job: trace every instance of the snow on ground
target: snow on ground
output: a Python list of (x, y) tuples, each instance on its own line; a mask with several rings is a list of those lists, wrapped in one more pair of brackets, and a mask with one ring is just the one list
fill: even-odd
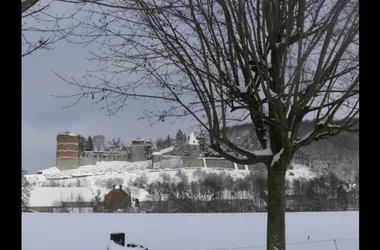
[(182, 158), (177, 156), (175, 157), (170, 157), (164, 156), (161, 162), (155, 163), (154, 169), (179, 169), (180, 166), (182, 166), (183, 162), (182, 163)]
[[(109, 242), (110, 233), (117, 232), (124, 232), (126, 236), (126, 243), (133, 243), (142, 245), (150, 250), (173, 250), (230, 249), (260, 249), (265, 250), (266, 234), (266, 213), (205, 214), (95, 214), (89, 213), (85, 214), (45, 213), (22, 213), (22, 250), (105, 250)], [(335, 250), (334, 238), (339, 249), (350, 250), (358, 250), (359, 226), (359, 212), (301, 212), (299, 213), (287, 213), (286, 217), (287, 229), (287, 250)]]
[[(165, 173), (172, 177), (176, 175), (179, 169), (178, 166), (179, 157), (167, 157), (167, 159), (160, 164), (158, 169), (151, 169), (151, 161), (131, 162), (111, 161), (113, 162), (99, 162), (94, 165), (81, 166), (80, 168), (73, 170), (60, 171), (55, 167), (40, 171), (44, 174), (26, 175), (27, 179), (36, 187), (47, 186), (51, 186), (53, 181), (57, 185), (67, 187), (86, 187), (92, 190), (94, 196), (99, 189), (102, 196), (110, 191), (109, 182), (115, 182), (112, 184), (120, 184), (131, 189), (132, 197), (137, 198), (141, 201), (147, 200), (148, 196), (146, 190), (134, 188), (129, 183), (140, 177), (146, 177), (149, 183), (162, 179), (162, 174)], [(214, 173), (218, 174), (223, 173), (229, 175), (235, 179), (239, 179), (243, 178), (251, 172), (246, 170), (234, 169), (193, 168), (192, 168), (182, 168), (181, 171), (187, 175), (190, 182), (197, 179), (196, 173), (200, 171), (207, 173)], [(293, 169), (288, 171), (286, 177), (289, 180), (301, 178), (309, 179), (318, 176), (304, 165), (297, 164), (293, 164)]]
[(313, 178), (317, 177), (317, 173), (308, 168), (304, 165), (300, 164), (297, 164), (293, 163), (293, 169), (287, 171), (286, 175), (286, 179), (287, 179), (290, 181), (297, 179), (303, 178), (308, 180)]
[(55, 166), (42, 170), (38, 171), (40, 173), (44, 175), (45, 174), (51, 174), (58, 173), (61, 171)]
[(68, 188), (60, 187), (36, 187), (31, 190), (30, 197), (29, 206), (33, 207), (35, 206), (40, 207), (47, 206), (51, 206), (52, 204), (56, 204), (61, 201), (67, 202), (71, 201), (71, 202), (76, 200), (78, 196), (82, 197), (84, 202), (90, 202), (93, 197), (93, 193), (92, 193), (91, 189), (84, 187), (66, 187)]

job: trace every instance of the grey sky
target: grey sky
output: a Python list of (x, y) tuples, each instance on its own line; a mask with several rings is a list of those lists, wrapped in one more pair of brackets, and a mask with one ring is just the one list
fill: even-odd
[(41, 50), (22, 59), (22, 166), (30, 173), (34, 173), (38, 170), (47, 168), (55, 165), (56, 134), (66, 130), (84, 135), (85, 137), (102, 134), (108, 139), (115, 137), (121, 137), (125, 143), (130, 144), (131, 140), (138, 137), (153, 139), (164, 137), (168, 134), (174, 135), (179, 128), (186, 132), (189, 123), (179, 122), (175, 124), (163, 123), (150, 127), (148, 121), (136, 121), (142, 114), (143, 110), (148, 108), (153, 103), (147, 104), (140, 102), (131, 102), (129, 106), (124, 112), (119, 114), (119, 118), (106, 116), (104, 111), (99, 111), (99, 107), (88, 102), (84, 101), (71, 108), (62, 110), (62, 106), (70, 104), (69, 99), (58, 99), (50, 95), (65, 94), (72, 92), (68, 85), (61, 81), (50, 69), (72, 76), (81, 76), (88, 68), (89, 62), (84, 59), (88, 48), (61, 42), (54, 46), (55, 50), (49, 51)]
[[(83, 101), (68, 109), (62, 109), (62, 107), (71, 103), (69, 99), (58, 99), (51, 95), (63, 95), (76, 92), (56, 76), (51, 70), (73, 77), (80, 77), (85, 74), (86, 70), (93, 69), (90, 62), (85, 59), (92, 48), (79, 45), (71, 44), (65, 41), (61, 41), (53, 45), (53, 50), (40, 50), (22, 59), (22, 166), (30, 173), (35, 173), (39, 170), (55, 166), (56, 144), (56, 136), (58, 132), (68, 131), (81, 134), (86, 137), (101, 134), (106, 137), (106, 141), (116, 137), (121, 137), (126, 144), (130, 144), (132, 139), (140, 137), (153, 140), (170, 135), (174, 136), (179, 129), (189, 134), (192, 121), (177, 121), (174, 125), (168, 122), (155, 124), (152, 128), (146, 120), (137, 120), (142, 116), (144, 109), (154, 106), (155, 110), (159, 109), (161, 105), (151, 101), (147, 104), (141, 101), (130, 102), (127, 108), (116, 117), (107, 117), (105, 111), (100, 111), (100, 106), (92, 104), (88, 101)], [(48, 9), (49, 13), (63, 13), (70, 14), (73, 10), (73, 5), (56, 2)], [(23, 34), (32, 40), (38, 40), (41, 34), (33, 32)], [(32, 19), (26, 19), (27, 25), (35, 27), (40, 27), (47, 24), (38, 24)], [(39, 4), (43, 5), (49, 0), (41, 0)]]
[[(143, 110), (153, 106), (156, 111), (161, 105), (153, 102), (146, 103), (142, 102), (131, 102), (125, 111), (117, 115), (120, 117), (107, 117), (104, 111), (99, 111), (100, 106), (93, 105), (88, 101), (83, 101), (68, 109), (62, 110), (62, 106), (71, 104), (69, 99), (58, 99), (50, 95), (62, 95), (72, 93), (72, 89), (55, 75), (51, 70), (73, 77), (80, 77), (85, 74), (87, 70), (91, 68), (91, 63), (84, 58), (88, 56), (87, 51), (93, 49), (89, 47), (84, 47), (62, 41), (54, 45), (55, 49), (50, 51), (40, 50), (22, 59), (22, 165), (29, 173), (34, 173), (38, 170), (47, 168), (55, 165), (56, 134), (67, 130), (74, 133), (79, 133), (86, 137), (101, 134), (108, 140), (119, 136), (127, 145), (135, 138), (139, 137), (154, 140), (160, 137), (165, 137), (169, 134), (174, 136), (178, 129), (189, 134), (189, 128), (193, 123), (189, 121), (179, 121), (174, 124), (162, 123), (150, 127), (148, 120), (136, 121), (142, 115)], [(72, 11), (73, 5), (53, 3), (56, 4), (49, 10), (51, 14), (57, 10), (68, 13)], [(27, 35), (39, 39), (39, 34), (33, 33)], [(309, 119), (314, 118), (310, 114)]]

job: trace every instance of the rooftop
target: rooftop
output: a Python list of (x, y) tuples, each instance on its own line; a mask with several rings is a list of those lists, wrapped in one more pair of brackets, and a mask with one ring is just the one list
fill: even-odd
[(74, 136), (78, 136), (78, 134), (67, 132), (61, 132), (57, 134), (60, 135), (65, 135)]
[(199, 143), (195, 136), (193, 132), (191, 132), (188, 138), (188, 145), (199, 145)]

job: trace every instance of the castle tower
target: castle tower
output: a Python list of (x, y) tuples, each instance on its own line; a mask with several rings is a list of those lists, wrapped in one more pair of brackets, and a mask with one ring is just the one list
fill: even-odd
[(64, 133), (59, 133), (57, 136), (57, 150), (56, 167), (60, 170), (66, 170), (79, 168), (80, 163), (79, 154), (79, 135), (70, 133), (68, 132), (62, 132)]
[(151, 155), (152, 164), (152, 168), (154, 169), (157, 163), (161, 162), (162, 160), (162, 154), (159, 152), (153, 152)]
[(198, 158), (200, 154), (200, 145), (198, 141), (193, 132), (191, 132), (187, 139), (187, 146), (186, 144), (188, 156), (195, 158)]
[(150, 140), (138, 139), (134, 139), (130, 148), (130, 160), (131, 162), (142, 161), (148, 160), (150, 158), (152, 151), (152, 143)]

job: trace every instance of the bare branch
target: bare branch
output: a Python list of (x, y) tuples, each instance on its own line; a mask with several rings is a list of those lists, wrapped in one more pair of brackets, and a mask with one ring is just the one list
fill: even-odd
[[(261, 162), (268, 164), (277, 153), (282, 152), (279, 162), (289, 161), (298, 149), (314, 141), (336, 135), (341, 131), (354, 131), (359, 110), (358, 99), (359, 86), (358, 69), (358, 1), (344, 0), (330, 1), (320, 0), (263, 1), (199, 0), (177, 1), (165, 0), (133, 1), (111, 0), (98, 1), (88, 0), (63, 0), (61, 2), (80, 3), (82, 17), (75, 20), (81, 25), (81, 32), (71, 34), (72, 42), (96, 45), (97, 49), (91, 52), (91, 60), (99, 61), (102, 65), (98, 71), (86, 76), (86, 81), (63, 80), (67, 83), (78, 88), (81, 95), (73, 95), (72, 98), (99, 96), (104, 99), (98, 102), (114, 115), (132, 99), (156, 100), (164, 103), (164, 110), (145, 112), (143, 117), (153, 122), (174, 120), (191, 116), (209, 132), (211, 142), (215, 150), (229, 159), (251, 164)], [(263, 150), (270, 150), (271, 154), (263, 155), (259, 152), (251, 152), (230, 142), (226, 130), (232, 121), (239, 122), (248, 116), (254, 125), (254, 130)], [(297, 141), (300, 124), (307, 114), (316, 116), (315, 129), (305, 140)], [(344, 121), (344, 125), (332, 126), (337, 120)]]

